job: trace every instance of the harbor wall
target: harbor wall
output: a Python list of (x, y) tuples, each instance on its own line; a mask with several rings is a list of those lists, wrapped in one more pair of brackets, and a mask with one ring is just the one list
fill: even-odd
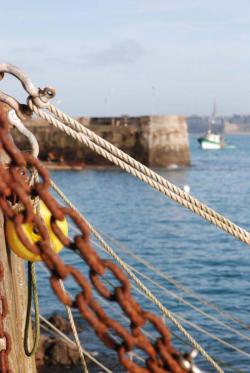
[[(153, 167), (167, 167), (173, 164), (177, 165), (186, 166), (190, 164), (189, 144), (187, 126), (185, 118), (181, 116), (148, 116), (132, 117), (122, 116), (124, 117), (96, 118), (87, 118), (83, 117), (77, 118), (80, 122), (100, 136), (107, 140), (144, 164)], [(80, 143), (40, 119), (32, 120), (27, 121), (27, 125), (37, 138), (40, 146), (40, 152), (39, 156), (41, 160), (53, 163), (85, 165), (111, 165), (108, 161), (90, 150)], [(14, 139), (22, 149), (28, 149), (28, 142), (19, 133), (15, 133)]]
[(159, 166), (166, 167), (175, 164), (181, 166), (185, 166), (190, 164), (189, 141), (186, 119), (181, 116), (151, 116), (149, 122), (149, 135), (148, 139), (149, 149), (149, 154), (148, 158), (150, 166)]

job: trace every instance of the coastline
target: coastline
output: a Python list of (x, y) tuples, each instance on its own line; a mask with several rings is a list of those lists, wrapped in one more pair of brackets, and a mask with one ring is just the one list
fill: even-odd
[(65, 163), (66, 162), (59, 163), (61, 162), (49, 162), (43, 161), (42, 163), (48, 170), (55, 171), (68, 171), (66, 170), (75, 171), (81, 171), (86, 170), (93, 169), (93, 170), (118, 169), (118, 168), (112, 165), (104, 165), (84, 164)]

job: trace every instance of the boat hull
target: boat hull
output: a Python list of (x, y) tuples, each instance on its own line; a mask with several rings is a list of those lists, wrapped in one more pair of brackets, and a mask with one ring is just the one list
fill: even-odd
[(222, 149), (222, 144), (220, 143), (218, 143), (210, 141), (203, 139), (198, 139), (198, 143), (199, 142), (202, 149), (214, 149), (214, 150), (218, 149)]

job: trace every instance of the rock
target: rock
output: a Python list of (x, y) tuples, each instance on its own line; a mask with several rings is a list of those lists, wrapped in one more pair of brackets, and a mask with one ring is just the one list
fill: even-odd
[(72, 332), (71, 326), (69, 321), (61, 316), (56, 314), (57, 315), (53, 315), (47, 320), (51, 323), (58, 329), (63, 332), (66, 333)]
[(79, 354), (77, 349), (68, 345), (64, 342), (60, 340), (56, 339), (54, 339), (47, 342), (45, 349), (45, 357), (49, 365), (60, 365), (69, 366), (76, 365), (80, 362)]
[[(80, 361), (78, 350), (65, 342), (59, 338), (51, 337), (47, 335), (41, 335), (38, 349), (36, 355), (36, 361), (37, 367), (50, 366), (76, 366)], [(70, 322), (66, 319), (59, 315), (55, 314), (48, 319), (54, 326), (62, 332), (66, 334), (72, 333)], [(81, 328), (77, 327), (78, 331)]]
[(43, 365), (56, 366), (60, 365), (61, 366), (73, 366), (79, 364), (80, 360), (78, 350), (74, 347), (72, 347), (61, 340), (57, 338), (45, 336), (41, 336), (38, 349), (36, 355), (36, 363), (38, 367)]
[(40, 336), (39, 345), (36, 354), (36, 363), (37, 367), (41, 366), (45, 364), (45, 345), (49, 337), (42, 335)]

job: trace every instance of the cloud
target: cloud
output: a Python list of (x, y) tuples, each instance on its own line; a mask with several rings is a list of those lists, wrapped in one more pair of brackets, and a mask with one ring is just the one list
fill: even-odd
[(28, 54), (40, 55), (45, 53), (49, 53), (50, 49), (48, 45), (46, 44), (35, 44), (37, 45), (29, 44), (31, 45), (27, 45), (19, 46), (21, 45), (15, 46), (13, 47), (11, 51), (13, 54), (25, 56)]
[(95, 52), (90, 53), (86, 58), (85, 65), (90, 66), (104, 66), (121, 65), (134, 64), (144, 56), (146, 55), (146, 51), (139, 43), (134, 40), (125, 40), (108, 48)]

